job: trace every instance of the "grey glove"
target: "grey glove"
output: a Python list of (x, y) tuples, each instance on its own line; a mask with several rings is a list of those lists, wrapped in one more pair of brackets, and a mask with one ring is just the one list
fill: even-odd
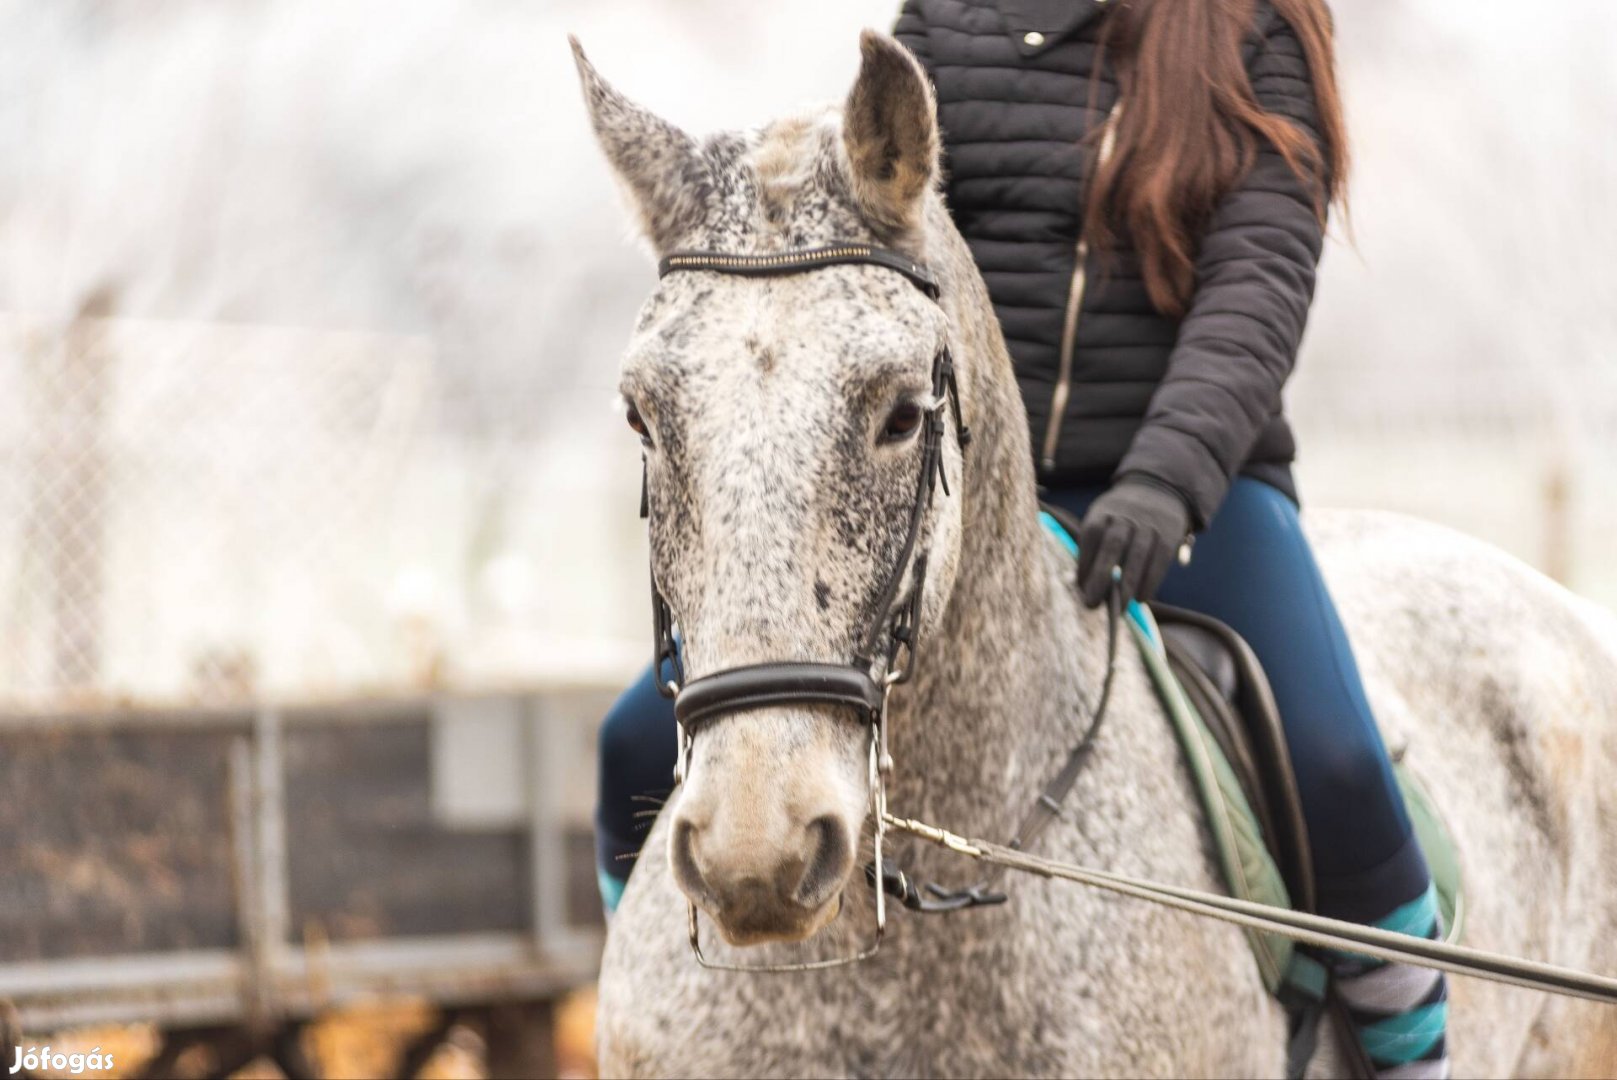
[(1093, 608), (1105, 599), (1113, 567), (1120, 567), (1123, 598), (1148, 601), (1159, 587), (1181, 545), (1189, 539), (1190, 515), (1184, 500), (1165, 485), (1127, 473), (1092, 503), (1080, 526), (1078, 579), (1083, 602)]

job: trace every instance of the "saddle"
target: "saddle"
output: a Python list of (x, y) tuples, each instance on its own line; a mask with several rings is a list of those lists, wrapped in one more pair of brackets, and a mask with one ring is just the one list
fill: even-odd
[(1295, 777), (1278, 711), (1266, 675), (1251, 648), (1233, 629), (1210, 616), (1160, 603), (1151, 604), (1170, 670), (1230, 766), (1286, 886), (1292, 907), (1311, 912), (1315, 910), (1313, 869), (1305, 821)]
[[(1234, 777), (1292, 907), (1307, 911), (1315, 910), (1315, 888), (1309, 844), (1297, 786), (1278, 713), (1265, 673), (1249, 645), (1228, 625), (1202, 614), (1155, 602), (1151, 607), (1168, 671)], [(1276, 950), (1276, 942), (1253, 937), (1252, 945), (1273, 992), (1292, 1016), (1288, 1053), (1288, 1076), (1303, 1076), (1317, 1043), (1320, 1017), (1327, 1014), (1345, 1035), (1352, 1027), (1344, 1003), (1325, 987), (1325, 973), (1316, 957), (1294, 946), (1288, 957)], [(1394, 770), (1416, 832), (1429, 861), (1448, 941), (1458, 942), (1463, 915), (1459, 867), (1453, 840), (1424, 789), (1395, 757)], [(1349, 1068), (1358, 1076), (1375, 1076), (1375, 1069), (1350, 1036), (1342, 1041), (1350, 1056)], [(1231, 876), (1231, 887), (1241, 893), (1241, 874)], [(1200, 784), (1205, 802), (1216, 785)]]
[[(1287, 891), (1292, 908), (1315, 911), (1315, 885), (1309, 843), (1297, 785), (1277, 708), (1261, 665), (1248, 644), (1231, 628), (1210, 616), (1154, 602), (1150, 609), (1160, 633), (1167, 667), (1232, 772)], [(1458, 942), (1465, 914), (1460, 868), (1453, 837), (1425, 789), (1395, 751), (1392, 769), (1432, 874), (1447, 941)]]

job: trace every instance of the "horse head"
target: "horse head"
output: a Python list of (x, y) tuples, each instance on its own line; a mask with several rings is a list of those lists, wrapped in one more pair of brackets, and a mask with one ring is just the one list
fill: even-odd
[[(886, 614), (889, 581), (908, 587), (919, 559), (927, 568), (915, 630), (923, 638), (940, 622), (960, 558), (960, 499), (930, 498), (912, 531), (927, 421), (939, 405), (934, 366), (957, 330), (945, 310), (901, 274), (870, 265), (834, 265), (809, 273), (757, 278), (696, 271), (665, 276), (640, 312), (623, 364), (620, 387), (630, 425), (643, 441), (654, 583), (677, 622), (684, 678), (784, 660), (847, 665)], [(614, 91), (573, 44), (593, 127), (646, 239), (659, 256), (692, 249), (751, 255), (810, 248), (837, 240), (863, 241), (926, 262), (930, 242), (947, 247), (948, 271), (966, 256), (937, 192), (939, 140), (931, 87), (914, 58), (891, 38), (864, 33), (861, 69), (843, 108), (820, 108), (749, 131), (696, 139)], [(829, 922), (854, 874), (871, 796), (868, 729), (844, 705), (792, 702), (731, 712), (700, 728), (672, 806), (669, 857), (677, 884), (734, 945), (805, 939)], [(941, 478), (958, 492), (963, 459), (954, 439), (942, 441)]]

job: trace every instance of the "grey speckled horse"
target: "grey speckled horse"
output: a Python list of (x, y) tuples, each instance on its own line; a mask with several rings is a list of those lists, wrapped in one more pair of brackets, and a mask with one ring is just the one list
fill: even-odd
[[(847, 661), (900, 544), (915, 491), (918, 444), (903, 434), (905, 401), (928, 405), (930, 365), (940, 341), (950, 343), (974, 440), (966, 457), (947, 439), (943, 464), (954, 496), (935, 499), (920, 542), (930, 558), (916, 678), (893, 695), (893, 809), (971, 835), (1004, 836), (1076, 738), (1103, 670), (1105, 619), (1075, 602), (1069, 558), (1038, 526), (1027, 427), (1010, 363), (982, 283), (937, 191), (938, 137), (928, 82), (904, 50), (867, 32), (861, 71), (844, 108), (804, 112), (755, 131), (695, 139), (620, 96), (577, 54), (594, 129), (654, 248), (770, 252), (842, 238), (871, 240), (923, 259), (943, 282), (941, 308), (891, 270), (847, 265), (761, 281), (697, 271), (666, 277), (640, 312), (623, 367), (621, 391), (645, 421), (654, 572), (681, 624), (688, 674), (772, 660)], [(861, 965), (792, 976), (703, 971), (686, 948), (685, 896), (701, 905), (710, 949), (728, 959), (780, 959), (856, 952), (871, 932), (871, 897), (861, 875), (869, 799), (865, 731), (828, 706), (789, 706), (731, 716), (701, 729), (686, 781), (659, 817), (609, 933), (600, 985), (599, 1044), (604, 1074), (683, 1076), (1274, 1076), (1283, 1070), (1283, 1015), (1266, 996), (1242, 935), (1233, 928), (1064, 883), (1012, 878), (1009, 905), (942, 917), (895, 911), (882, 952)], [(1617, 634), (1555, 585), (1489, 547), (1428, 525), (1386, 515), (1312, 513), (1308, 527), (1353, 637), (1377, 713), (1457, 830), (1470, 890), (1469, 943), (1603, 972), (1617, 965)], [(1070, 820), (1039, 840), (1049, 856), (1204, 889), (1218, 887), (1209, 842), (1174, 739), (1138, 661), (1124, 649), (1107, 727), (1069, 803)], [(1617, 1015), (1601, 1007), (1459, 978), (1452, 993), (1455, 1075), (1610, 1073), (1617, 1068)], [(969, 884), (978, 869), (907, 839), (890, 854), (924, 879)], [(1328, 1072), (1343, 1059), (1328, 1045), (1316, 1066)]]

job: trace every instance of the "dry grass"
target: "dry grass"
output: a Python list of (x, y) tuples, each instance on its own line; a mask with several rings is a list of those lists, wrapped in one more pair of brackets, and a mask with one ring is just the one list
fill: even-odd
[(595, 1045), (595, 1028), (596, 994), (593, 987), (576, 991), (559, 1003), (556, 1014), (556, 1055), (559, 1076), (573, 1080), (592, 1080), (596, 1076)]

